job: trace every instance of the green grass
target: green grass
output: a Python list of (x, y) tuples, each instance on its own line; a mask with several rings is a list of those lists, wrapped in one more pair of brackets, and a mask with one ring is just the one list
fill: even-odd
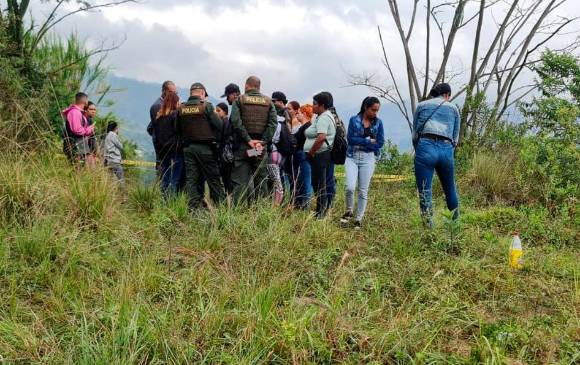
[[(115, 191), (112, 178), (100, 170), (81, 177), (61, 162), (3, 156), (0, 163), (0, 298), (0, 363), (33, 364), (406, 364), (572, 364), (580, 362), (580, 256), (577, 217), (567, 211), (554, 218), (543, 207), (517, 207), (479, 203), (478, 195), (462, 194), (462, 224), (457, 228), (447, 218), (437, 191), (437, 229), (430, 234), (422, 229), (412, 182), (373, 184), (364, 230), (359, 233), (336, 224), (344, 206), (341, 186), (331, 219), (316, 221), (309, 214), (273, 207), (265, 201), (248, 210), (223, 207), (190, 215), (184, 196), (165, 203), (157, 191), (130, 181), (127, 200)], [(526, 268), (517, 273), (506, 265), (510, 232), (520, 229), (524, 241)], [(461, 185), (460, 193), (470, 187)]]

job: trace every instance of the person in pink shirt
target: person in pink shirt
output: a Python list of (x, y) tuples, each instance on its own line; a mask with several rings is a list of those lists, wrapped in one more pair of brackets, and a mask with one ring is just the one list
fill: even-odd
[(72, 156), (78, 161), (84, 161), (84, 163), (90, 166), (95, 166), (95, 159), (90, 150), (89, 140), (94, 134), (94, 125), (90, 125), (84, 114), (84, 109), (88, 102), (88, 96), (84, 93), (80, 92), (75, 95), (75, 103), (63, 111), (62, 114), (65, 119), (65, 125), (66, 133), (65, 140), (67, 140), (70, 145), (69, 149)]

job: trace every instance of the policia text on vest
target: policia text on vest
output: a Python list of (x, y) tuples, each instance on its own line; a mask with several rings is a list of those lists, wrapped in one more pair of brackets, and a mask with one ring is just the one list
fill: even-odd
[(233, 193), (234, 199), (238, 202), (245, 199), (256, 197), (265, 197), (269, 194), (267, 184), (268, 178), (266, 166), (268, 158), (266, 150), (261, 156), (249, 157), (246, 152), (250, 147), (250, 141), (260, 141), (265, 146), (271, 142), (277, 126), (276, 111), (271, 99), (261, 94), (258, 90), (248, 90), (234, 102), (232, 108), (231, 121), (236, 141), (234, 153), (234, 164), (232, 172)]

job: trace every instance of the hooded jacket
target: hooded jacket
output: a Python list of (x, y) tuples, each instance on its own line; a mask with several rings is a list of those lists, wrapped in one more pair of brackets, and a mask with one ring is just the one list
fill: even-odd
[(75, 105), (71, 105), (61, 113), (68, 124), (68, 126), (74, 135), (81, 137), (90, 136), (94, 134), (94, 125), (89, 125), (87, 120), (83, 114), (83, 110), (79, 106)]

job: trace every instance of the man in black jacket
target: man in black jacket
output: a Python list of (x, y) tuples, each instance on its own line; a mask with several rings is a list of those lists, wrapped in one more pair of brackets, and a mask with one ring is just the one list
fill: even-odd
[[(177, 92), (175, 82), (168, 80), (163, 82), (161, 95), (151, 106), (149, 111), (150, 117), (150, 121), (147, 127), (147, 132), (152, 138), (152, 142), (154, 146), (156, 145), (155, 140), (155, 136), (153, 124), (155, 122), (157, 114), (161, 108), (165, 95), (169, 92)], [(156, 169), (159, 173), (159, 151), (155, 150), (156, 165)]]

